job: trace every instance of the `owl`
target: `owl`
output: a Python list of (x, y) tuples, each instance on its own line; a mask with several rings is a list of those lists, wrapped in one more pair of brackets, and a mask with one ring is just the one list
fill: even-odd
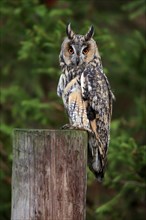
[(71, 24), (67, 24), (66, 31), (67, 36), (64, 40), (62, 44), (60, 53), (59, 57), (60, 65), (62, 71), (57, 88), (57, 92), (58, 96), (62, 97), (63, 102), (69, 119), (69, 125), (65, 125), (64, 128), (78, 129), (82, 129), (88, 131), (88, 164), (90, 169), (94, 174), (99, 181), (103, 180), (106, 165), (107, 157), (107, 153), (110, 137), (110, 124), (112, 112), (112, 104), (114, 96), (111, 90), (109, 82), (106, 76), (103, 71), (101, 60), (96, 42), (93, 38), (94, 30), (93, 26), (90, 27), (88, 31), (85, 35), (81, 35), (75, 34), (71, 28)]

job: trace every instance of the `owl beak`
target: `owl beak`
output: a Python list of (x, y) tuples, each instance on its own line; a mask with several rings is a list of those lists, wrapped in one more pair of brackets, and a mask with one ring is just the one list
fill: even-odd
[(78, 56), (76, 59), (76, 63), (77, 67), (80, 62), (80, 60)]

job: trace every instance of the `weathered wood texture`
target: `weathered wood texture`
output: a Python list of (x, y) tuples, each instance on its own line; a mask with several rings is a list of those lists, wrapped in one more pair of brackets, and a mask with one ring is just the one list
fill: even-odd
[(15, 129), (13, 137), (13, 157), (12, 180), (12, 207), (11, 220), (85, 220), (86, 204), (86, 179), (87, 149), (87, 134), (85, 131), (67, 130), (68, 131), (60, 130), (27, 130)]

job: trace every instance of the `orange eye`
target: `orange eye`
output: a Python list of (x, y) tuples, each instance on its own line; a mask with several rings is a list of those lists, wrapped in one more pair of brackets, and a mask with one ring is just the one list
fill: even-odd
[(74, 51), (72, 47), (70, 46), (68, 50), (69, 53), (72, 54), (74, 53)]
[(86, 55), (89, 51), (88, 47), (87, 47), (83, 49), (83, 54)]

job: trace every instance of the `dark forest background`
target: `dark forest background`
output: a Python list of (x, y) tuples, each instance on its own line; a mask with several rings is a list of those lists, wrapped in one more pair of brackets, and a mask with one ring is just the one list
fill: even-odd
[(60, 74), (60, 70), (58, 58), (61, 43), (65, 35), (65, 29), (68, 22), (72, 22), (72, 27), (76, 33), (85, 34), (91, 24), (94, 24), (95, 32), (94, 38), (97, 42), (102, 59), (104, 70), (109, 80), (116, 98), (111, 126), (111, 140), (108, 155), (108, 163), (105, 178), (102, 185), (98, 183), (88, 170), (87, 214), (87, 220), (143, 220), (146, 215), (145, 207), (146, 199), (146, 142), (145, 138), (146, 132), (146, 107), (145, 103), (146, 81), (146, 62), (145, 58), (146, 46), (145, 36), (146, 26), (146, 19), (145, 14), (146, 10), (145, 0), (110, 0), (89, 0), (76, 1), (66, 0), (48, 0), (44, 1), (38, 0), (15, 0), (11, 1), (1, 0), (0, 5), (0, 17), (1, 15), (0, 28), (1, 35), (0, 60), (1, 69), (0, 82), (1, 86), (0, 95), (0, 107), (1, 111), (0, 122), (0, 167), (0, 220), (9, 220), (11, 208), (11, 167), (13, 158), (12, 151), (12, 134), (13, 128), (58, 128), (67, 122), (67, 118), (63, 106), (61, 99), (57, 97), (56, 92), (57, 85)]

